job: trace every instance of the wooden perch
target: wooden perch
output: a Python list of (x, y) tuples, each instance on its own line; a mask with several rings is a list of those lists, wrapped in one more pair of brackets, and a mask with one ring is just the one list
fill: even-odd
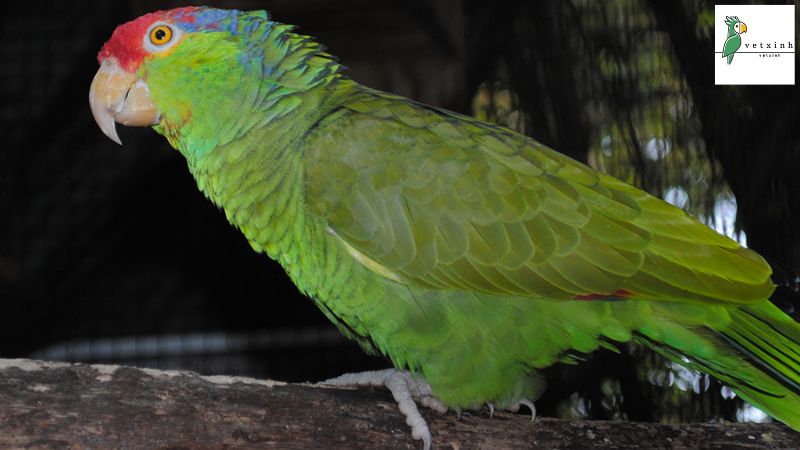
[[(346, 390), (224, 376), (202, 376), (192, 373), (118, 367), (0, 359), (0, 448), (314, 448), (392, 448), (421, 449), (422, 443), (411, 438), (409, 429), (388, 392), (368, 389)], [(532, 424), (527, 416), (499, 413), (492, 419), (481, 413), (465, 416), (459, 421), (453, 413), (441, 415), (429, 410), (422, 410), (432, 430), (434, 448), (617, 448), (800, 448), (800, 435), (781, 424), (694, 424), (672, 425), (621, 422), (569, 421), (541, 418)]]

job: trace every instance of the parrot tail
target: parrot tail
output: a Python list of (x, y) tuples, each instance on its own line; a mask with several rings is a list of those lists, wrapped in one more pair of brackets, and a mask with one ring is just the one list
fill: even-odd
[(730, 385), (743, 398), (796, 430), (800, 430), (800, 370), (800, 325), (767, 301), (761, 305), (738, 308), (732, 315), (732, 321), (728, 328), (720, 332), (720, 336), (743, 356), (749, 366), (746, 371), (742, 371), (743, 378), (740, 383)]
[(714, 376), (737, 393), (740, 397), (796, 430), (800, 431), (800, 325), (767, 300), (758, 304), (729, 309), (730, 321), (719, 330), (706, 327), (690, 329), (705, 345), (683, 345), (665, 342), (643, 334), (638, 334), (638, 340), (669, 359), (688, 367)]

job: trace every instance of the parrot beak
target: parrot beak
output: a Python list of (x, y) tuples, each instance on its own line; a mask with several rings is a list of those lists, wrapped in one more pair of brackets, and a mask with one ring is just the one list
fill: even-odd
[(747, 27), (745, 23), (743, 22), (741, 22), (740, 32), (743, 33), (745, 33), (747, 31)]
[(133, 73), (123, 70), (112, 57), (103, 61), (92, 82), (89, 93), (89, 102), (94, 119), (103, 133), (115, 142), (121, 145), (115, 126), (115, 121), (127, 126), (150, 126), (158, 124), (160, 120), (160, 115), (150, 99), (149, 90), (143, 80), (137, 78)]

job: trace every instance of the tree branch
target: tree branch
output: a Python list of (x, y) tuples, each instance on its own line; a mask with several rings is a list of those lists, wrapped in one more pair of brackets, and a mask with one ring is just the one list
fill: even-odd
[[(420, 449), (422, 444), (412, 439), (403, 418), (388, 392), (366, 389), (350, 390), (223, 376), (202, 376), (188, 372), (170, 372), (114, 366), (103, 366), (0, 359), (0, 448), (52, 447), (87, 448), (396, 448)], [(780, 424), (694, 424), (672, 425), (621, 422), (594, 422), (541, 419), (532, 424), (526, 416), (500, 413), (490, 420), (484, 413), (469, 414), (458, 421), (455, 414), (442, 415), (423, 410), (433, 433), (434, 448), (586, 448), (653, 448), (680, 447), (703, 448), (800, 448), (800, 435)]]

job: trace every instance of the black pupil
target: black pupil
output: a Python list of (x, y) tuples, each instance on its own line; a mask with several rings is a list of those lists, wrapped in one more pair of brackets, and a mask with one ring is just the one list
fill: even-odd
[(163, 40), (166, 36), (166, 31), (162, 29), (157, 29), (155, 32), (155, 37), (157, 41), (159, 41)]

